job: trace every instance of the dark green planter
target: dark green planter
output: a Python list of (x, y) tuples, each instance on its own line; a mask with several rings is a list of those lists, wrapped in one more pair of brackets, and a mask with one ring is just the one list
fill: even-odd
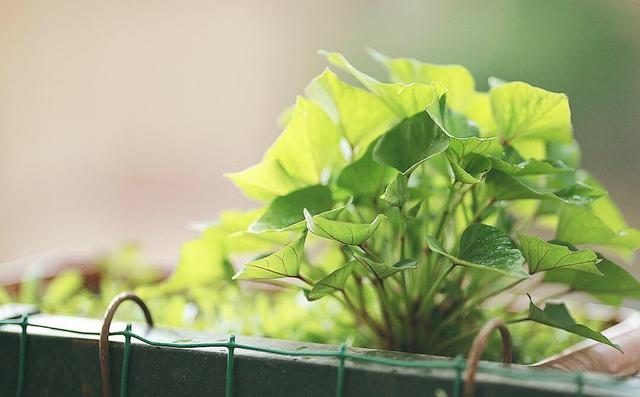
[[(339, 386), (339, 357), (294, 357), (246, 349), (239, 346), (234, 349), (233, 368), (233, 396), (243, 397), (256, 396), (264, 397), (277, 396), (324, 397), (344, 395), (349, 397), (398, 396), (461, 396), (461, 378), (464, 368), (464, 360), (375, 350), (350, 348), (344, 361), (343, 390)], [(188, 348), (155, 347), (133, 339), (131, 345), (126, 395), (162, 397), (191, 396), (225, 396), (228, 351), (226, 347)], [(98, 355), (98, 336), (81, 335), (31, 326), (27, 329), (23, 396), (100, 396), (101, 382)], [(477, 381), (477, 396), (491, 397), (592, 396), (640, 396), (640, 383), (639, 379), (619, 380), (596, 375), (580, 375), (515, 366), (507, 369), (496, 363), (481, 363)], [(15, 325), (1, 325), (0, 330), (0, 396), (15, 396), (19, 369), (21, 328)], [(208, 333), (143, 327), (135, 325), (132, 332), (153, 341), (185, 344), (228, 341), (227, 337), (217, 337)], [(252, 337), (238, 337), (235, 343), (265, 349), (277, 349), (299, 354), (310, 352), (340, 352), (336, 346), (285, 341)], [(96, 333), (100, 328), (99, 320), (37, 314), (29, 317), (29, 323)], [(111, 336), (110, 363), (114, 395), (121, 395), (119, 388), (122, 371), (124, 336)], [(125, 324), (114, 323), (111, 331), (125, 330)], [(391, 359), (384, 364), (361, 361), (372, 359)], [(394, 360), (395, 365), (385, 365)]]

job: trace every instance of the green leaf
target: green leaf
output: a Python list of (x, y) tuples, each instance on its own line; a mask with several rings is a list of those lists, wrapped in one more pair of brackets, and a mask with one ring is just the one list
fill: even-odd
[(261, 201), (267, 201), (271, 200), (275, 197), (284, 195), (303, 186), (302, 182), (296, 180), (288, 174), (278, 160), (266, 160), (260, 163), (240, 172), (224, 174), (249, 197)]
[(414, 259), (401, 259), (400, 261), (396, 262), (393, 266), (393, 268), (401, 270), (415, 269), (417, 266), (418, 262)]
[(534, 274), (540, 272), (568, 268), (596, 274), (602, 276), (596, 265), (599, 260), (593, 251), (589, 250), (571, 251), (567, 246), (553, 244), (536, 237), (531, 237), (518, 233), (517, 235), (521, 246), (521, 251), (529, 266), (529, 273)]
[(304, 214), (307, 224), (308, 230), (320, 237), (333, 240), (348, 245), (360, 245), (373, 235), (377, 230), (381, 222), (387, 217), (379, 213), (370, 224), (363, 224), (346, 222), (333, 220), (321, 215), (313, 216), (310, 212), (305, 209)]
[(319, 299), (334, 292), (343, 290), (347, 280), (352, 274), (358, 265), (358, 261), (351, 261), (344, 266), (334, 271), (316, 283), (306, 297), (311, 301)]
[(536, 306), (530, 298), (529, 311), (529, 319), (536, 322), (555, 328), (562, 329), (568, 332), (606, 344), (622, 352), (621, 348), (599, 332), (595, 331), (584, 325), (576, 323), (570, 314), (564, 303), (556, 304), (548, 302), (543, 310)]
[(155, 290), (146, 289), (148, 296), (179, 291), (197, 285), (201, 285), (215, 282), (225, 280), (227, 276), (224, 265), (225, 259), (224, 255), (225, 251), (224, 241), (222, 240), (218, 229), (214, 227), (207, 230), (197, 239), (187, 242), (182, 246), (179, 260), (175, 270), (171, 276)]
[(377, 197), (386, 184), (389, 182), (395, 173), (395, 170), (373, 160), (373, 150), (377, 141), (370, 144), (365, 153), (362, 157), (346, 166), (342, 170), (338, 175), (336, 182), (337, 185), (357, 195), (361, 195), (371, 197)]
[(391, 81), (408, 84), (413, 83), (419, 83), (430, 84), (435, 81), (443, 84), (449, 91), (449, 100), (451, 108), (458, 111), (462, 111), (468, 108), (471, 95), (475, 92), (475, 80), (469, 71), (461, 65), (440, 65), (425, 63), (409, 58), (398, 58), (392, 59), (371, 49), (369, 52), (375, 60), (379, 61), (387, 68)]
[(471, 224), (463, 233), (460, 242), (460, 248), (457, 256), (449, 253), (438, 240), (431, 236), (427, 237), (427, 242), (431, 250), (448, 258), (454, 264), (464, 266), (495, 271), (511, 277), (524, 278), (529, 277), (522, 267), (525, 259), (520, 251), (512, 240), (502, 231), (494, 227), (483, 224)]
[(353, 147), (360, 144), (370, 142), (389, 128), (395, 117), (386, 104), (374, 94), (360, 88), (352, 86), (342, 81), (331, 71), (327, 69), (307, 86), (306, 91), (307, 97), (319, 103), (337, 126), (343, 135)]
[(357, 261), (370, 273), (377, 279), (381, 280), (401, 271), (409, 269), (411, 267), (396, 267), (375, 261), (368, 257), (359, 247), (346, 246), (342, 248), (346, 254), (352, 256)]
[(339, 148), (341, 133), (329, 117), (320, 106), (299, 96), (292, 112), (291, 117), (285, 129), (266, 153), (264, 159), (266, 161), (278, 161), (289, 176), (311, 185), (320, 183), (322, 174), (326, 169), (330, 169), (344, 161)]
[(52, 310), (61, 308), (65, 303), (69, 299), (78, 293), (82, 288), (84, 284), (84, 279), (82, 273), (77, 270), (65, 270), (54, 277), (48, 285), (42, 299), (41, 305), (44, 310)]
[(408, 178), (403, 174), (397, 174), (395, 179), (388, 185), (384, 193), (379, 198), (388, 203), (389, 205), (397, 207), (402, 207), (406, 202), (409, 198), (408, 183)]
[(481, 182), (481, 178), (488, 172), (491, 170), (492, 162), (486, 157), (472, 153), (462, 158), (457, 158), (451, 151), (447, 150), (446, 155), (453, 172), (455, 180), (467, 184), (476, 184)]
[(377, 143), (373, 151), (373, 157), (377, 162), (392, 167), (405, 174), (409, 173), (424, 161), (442, 152), (448, 147), (449, 139), (434, 123), (426, 112), (421, 112), (410, 118), (404, 120), (383, 135)]
[(558, 160), (573, 168), (577, 168), (580, 166), (581, 158), (581, 152), (579, 144), (574, 141), (567, 143), (547, 142), (545, 146), (546, 158), (550, 160)]
[(516, 176), (546, 175), (550, 174), (569, 173), (573, 172), (575, 170), (568, 167), (560, 161), (528, 159), (528, 160), (516, 163), (510, 163), (506, 161), (498, 159), (492, 159), (493, 168), (509, 175)]
[(482, 176), (491, 169), (492, 163), (487, 157), (501, 157), (503, 149), (496, 137), (486, 138), (480, 138), (475, 136), (465, 137), (459, 137), (457, 119), (466, 119), (462, 116), (454, 116), (447, 106), (447, 90), (440, 84), (434, 83), (434, 100), (426, 108), (429, 115), (451, 140), (445, 153), (454, 174), (455, 179), (463, 183), (472, 184), (479, 183)]
[(640, 232), (634, 228), (625, 227), (618, 230), (611, 229), (608, 225), (589, 209), (570, 205), (565, 205), (561, 212), (556, 232), (556, 239), (573, 244), (592, 244), (613, 249), (624, 254), (629, 254), (634, 252), (640, 248)]
[(566, 203), (584, 205), (601, 197), (607, 193), (581, 182), (577, 182), (570, 186), (554, 192), (548, 191), (544, 191), (541, 187), (533, 186), (523, 179), (518, 178), (498, 170), (492, 170), (487, 175), (486, 180), (491, 196), (496, 200), (547, 199), (559, 200)]
[(407, 210), (407, 217), (410, 219), (417, 218), (418, 215), (424, 203), (424, 200), (420, 200)]
[[(491, 107), (488, 93), (475, 92), (475, 82), (470, 72), (460, 65), (437, 65), (420, 62), (412, 59), (404, 58), (392, 59), (374, 51), (371, 51), (373, 58), (384, 64), (388, 70), (392, 81), (408, 84), (413, 83), (433, 84), (438, 83), (448, 91), (450, 106), (456, 113), (460, 113), (469, 118), (484, 131), (495, 131), (495, 125), (491, 111)], [(466, 135), (456, 135), (460, 130), (451, 123), (452, 133), (457, 136), (468, 136)], [(470, 125), (460, 126), (467, 129)], [(466, 122), (467, 120), (458, 119)]]
[(572, 138), (572, 130), (570, 109), (566, 95), (547, 91), (522, 82), (510, 82), (490, 89), (491, 106), (499, 134), (506, 142), (513, 142), (520, 139), (540, 139), (550, 142), (570, 142)]
[(382, 83), (352, 66), (341, 54), (333, 52), (320, 51), (321, 54), (326, 56), (329, 62), (335, 66), (349, 73), (361, 83), (367, 89), (378, 96), (396, 115), (400, 119), (413, 116), (417, 113), (424, 111), (425, 106), (433, 100), (433, 91), (431, 85), (419, 84), (411, 84), (407, 85), (399, 83), (387, 84), (389, 83)]
[(306, 236), (306, 232), (299, 237), (278, 251), (270, 255), (245, 264), (242, 270), (234, 275), (233, 279), (247, 280), (250, 279), (272, 279), (288, 277), (298, 277), (300, 265), (304, 254), (304, 245)]
[(275, 199), (269, 206), (265, 213), (249, 227), (249, 231), (256, 233), (275, 230), (282, 230), (298, 222), (304, 220), (303, 209), (307, 208), (309, 212), (315, 215), (331, 209), (333, 202), (330, 189), (322, 185), (316, 185), (297, 190), (286, 195)]
[(624, 298), (631, 298), (640, 299), (640, 282), (631, 274), (623, 268), (604, 257), (599, 257), (600, 261), (597, 265), (598, 270), (603, 276), (597, 274), (581, 272), (577, 272), (567, 269), (560, 269), (556, 271), (545, 273), (544, 282), (564, 284), (569, 287), (571, 291), (584, 292), (589, 293), (605, 301), (610, 302), (612, 297), (616, 301), (620, 302)]

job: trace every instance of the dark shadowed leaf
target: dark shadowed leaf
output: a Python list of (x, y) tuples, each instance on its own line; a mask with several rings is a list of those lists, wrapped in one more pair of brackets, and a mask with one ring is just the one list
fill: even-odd
[(360, 195), (372, 197), (377, 197), (385, 186), (391, 179), (395, 173), (395, 169), (385, 166), (373, 160), (373, 149), (376, 142), (370, 144), (363, 156), (345, 167), (338, 175), (336, 183), (339, 186), (351, 192), (356, 195)]
[(434, 237), (427, 237), (429, 248), (433, 251), (446, 257), (457, 265), (495, 271), (513, 277), (524, 278), (528, 277), (522, 266), (525, 260), (520, 251), (512, 240), (502, 231), (494, 227), (483, 224), (472, 224), (464, 231), (460, 241), (460, 249), (458, 255), (452, 255)]
[(265, 213), (249, 227), (249, 231), (254, 232), (260, 232), (272, 230), (281, 230), (304, 219), (303, 209), (307, 208), (310, 213), (314, 215), (332, 209), (333, 202), (330, 189), (326, 186), (321, 185), (317, 185), (297, 190), (286, 195), (276, 198), (269, 206)]
[(426, 112), (421, 112), (402, 121), (382, 136), (374, 148), (373, 157), (377, 162), (392, 167), (405, 174), (409, 173), (424, 161), (442, 152), (448, 147), (449, 139), (433, 121)]
[(562, 329), (568, 332), (587, 338), (606, 344), (620, 351), (622, 351), (618, 345), (614, 344), (606, 337), (600, 333), (591, 329), (584, 325), (576, 323), (571, 316), (564, 303), (547, 303), (543, 311), (530, 300), (529, 309), (529, 319), (536, 322), (555, 328)]

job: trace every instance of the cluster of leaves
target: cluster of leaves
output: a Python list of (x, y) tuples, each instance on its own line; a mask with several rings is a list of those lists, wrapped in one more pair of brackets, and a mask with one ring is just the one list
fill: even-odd
[[(101, 318), (111, 299), (120, 292), (135, 290), (145, 301), (150, 308), (156, 324), (169, 327), (189, 328), (222, 334), (267, 335), (277, 338), (289, 338), (316, 342), (339, 343), (350, 336), (350, 318), (347, 313), (343, 313), (338, 302), (327, 301), (320, 305), (309, 303), (295, 291), (279, 292), (242, 288), (229, 281), (217, 280), (212, 283), (199, 283), (186, 290), (168, 291), (167, 282), (161, 282), (165, 275), (157, 266), (148, 262), (137, 246), (128, 244), (101, 257), (95, 272), (91, 269), (69, 268), (52, 277), (42, 277), (32, 272), (20, 283), (19, 288), (0, 288), (0, 304), (13, 302), (37, 305), (42, 312), (96, 318)], [(117, 319), (124, 321), (145, 321), (141, 311), (134, 305), (125, 304), (118, 310)], [(319, 322), (311, 320), (318, 317), (334, 318), (332, 322)]]
[[(500, 293), (528, 288), (525, 280), (564, 284), (567, 292), (583, 291), (609, 304), (618, 304), (626, 297), (640, 297), (640, 283), (625, 270), (604, 256), (603, 252), (630, 257), (640, 246), (640, 232), (628, 226), (600, 183), (579, 167), (581, 153), (573, 135), (568, 97), (520, 82), (491, 79), (489, 92), (477, 92), (473, 75), (461, 65), (431, 65), (407, 58), (392, 59), (376, 52), (371, 55), (388, 70), (391, 83), (383, 83), (356, 69), (339, 53), (323, 53), (334, 67), (359, 83), (352, 86), (329, 69), (314, 79), (283, 118), (284, 130), (257, 165), (227, 176), (247, 195), (264, 205), (249, 212), (225, 212), (219, 223), (204, 225), (202, 237), (186, 245), (182, 262), (166, 288), (178, 289), (233, 272), (232, 260), (256, 254), (232, 278), (265, 282), (284, 288), (302, 288), (308, 300), (335, 299), (354, 320), (354, 331), (362, 335), (370, 346), (453, 355), (467, 349), (469, 340), (489, 314), (482, 304)], [(547, 303), (543, 309), (531, 298), (526, 314), (492, 307), (490, 316), (503, 316), (508, 323), (534, 322), (614, 346), (603, 334), (575, 321), (563, 303)], [(555, 236), (550, 242), (533, 234)]]

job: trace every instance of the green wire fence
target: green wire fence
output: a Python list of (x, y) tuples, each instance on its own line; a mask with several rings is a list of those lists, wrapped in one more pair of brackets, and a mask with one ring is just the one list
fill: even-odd
[[(235, 351), (240, 349), (285, 356), (306, 357), (329, 357), (338, 359), (335, 397), (345, 397), (345, 362), (349, 360), (356, 362), (367, 362), (388, 366), (429, 369), (448, 369), (453, 371), (455, 375), (451, 392), (452, 397), (462, 397), (463, 373), (467, 366), (467, 361), (459, 356), (450, 360), (429, 360), (411, 361), (366, 355), (350, 352), (344, 343), (336, 351), (292, 351), (237, 343), (234, 335), (230, 335), (226, 341), (220, 342), (186, 343), (158, 342), (132, 332), (132, 326), (129, 322), (123, 331), (110, 332), (108, 336), (124, 336), (124, 345), (121, 368), (120, 397), (127, 397), (129, 366), (132, 338), (151, 346), (173, 348), (227, 348), (227, 354), (225, 390), (225, 397), (234, 397), (234, 369)], [(480, 363), (480, 372), (513, 379), (559, 383), (573, 388), (575, 397), (583, 397), (585, 387), (591, 385), (601, 388), (615, 386), (631, 393), (638, 392), (637, 386), (631, 385), (625, 389), (623, 380), (607, 377), (598, 377), (594, 379), (581, 373), (565, 373), (558, 371), (533, 370), (523, 371), (497, 367)], [(92, 336), (99, 336), (100, 332), (89, 332), (50, 326), (30, 322), (28, 314), (19, 319), (0, 320), (0, 325), (15, 325), (21, 327), (19, 339), (19, 356), (16, 397), (22, 397), (24, 388), (28, 331), (28, 327), (39, 328), (79, 335)]]

